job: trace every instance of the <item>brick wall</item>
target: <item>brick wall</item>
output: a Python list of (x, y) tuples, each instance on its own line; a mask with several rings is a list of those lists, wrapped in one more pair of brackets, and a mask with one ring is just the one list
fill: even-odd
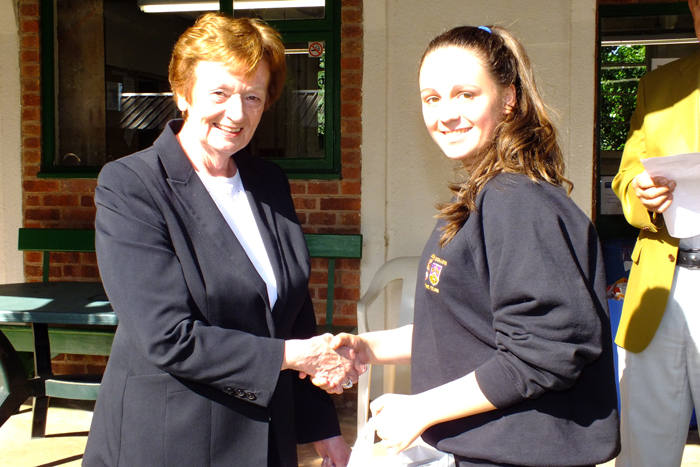
[[(291, 182), (295, 203), (305, 232), (332, 233), (360, 233), (361, 111), (362, 57), (362, 0), (343, 0), (341, 10), (342, 20), (341, 43), (341, 146), (342, 180), (295, 180)], [(22, 124), (22, 177), (24, 226), (40, 228), (93, 228), (95, 212), (94, 199), (95, 179), (37, 178), (41, 163), (40, 41), (38, 0), (18, 0), (19, 17)], [(336, 262), (336, 283), (334, 309), (334, 325), (356, 325), (356, 301), (359, 297), (360, 271), (359, 260), (341, 260)], [(100, 280), (94, 253), (57, 253), (51, 257), (51, 280)], [(314, 260), (312, 264), (311, 291), (319, 324), (325, 324), (326, 260)], [(54, 370), (63, 373), (83, 373), (105, 365), (105, 357), (70, 356), (60, 355), (54, 361)], [(25, 280), (40, 281), (42, 276), (41, 254), (30, 252), (25, 254)]]

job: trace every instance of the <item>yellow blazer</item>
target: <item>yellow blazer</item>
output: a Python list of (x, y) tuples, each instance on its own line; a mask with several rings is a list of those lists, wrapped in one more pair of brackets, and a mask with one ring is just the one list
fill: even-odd
[(638, 89), (636, 109), (632, 117), (630, 130), (619, 170), (613, 182), (613, 190), (621, 200), (625, 217), (630, 224), (641, 229), (632, 256), (633, 263), (623, 307), (621, 320), (616, 337), (617, 344), (632, 352), (642, 352), (651, 341), (659, 325), (665, 309), (674, 275), (679, 240), (669, 236), (661, 216), (645, 210), (632, 187), (632, 180), (644, 170), (641, 159), (700, 151), (699, 141), (700, 51), (689, 56), (661, 67), (643, 76)]

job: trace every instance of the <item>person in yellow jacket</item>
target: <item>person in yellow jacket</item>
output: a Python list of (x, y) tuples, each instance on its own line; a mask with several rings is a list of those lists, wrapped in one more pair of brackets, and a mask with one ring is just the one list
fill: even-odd
[[(636, 108), (619, 170), (613, 182), (613, 189), (621, 201), (625, 217), (630, 224), (641, 230), (632, 255), (633, 263), (616, 340), (620, 348), (621, 453), (616, 460), (616, 467), (653, 467), (680, 466), (693, 405), (700, 406), (700, 236), (680, 239), (671, 237), (665, 227), (663, 214), (672, 203), (676, 181), (658, 177), (650, 177), (642, 164), (643, 159), (700, 151), (700, 51), (665, 65), (645, 75), (639, 83)], [(688, 0), (697, 33), (700, 38), (700, 0)]]

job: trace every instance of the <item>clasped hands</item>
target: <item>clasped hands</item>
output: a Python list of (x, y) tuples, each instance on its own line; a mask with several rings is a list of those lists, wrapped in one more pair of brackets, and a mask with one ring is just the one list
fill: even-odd
[(362, 347), (360, 339), (352, 339), (357, 336), (346, 334), (340, 334), (334, 337), (331, 333), (300, 341), (287, 341), (284, 359), (295, 362), (286, 367), (298, 370), (300, 378), (311, 377), (312, 383), (331, 393), (341, 394), (344, 389), (350, 389), (357, 381), (360, 375), (366, 371), (368, 359), (367, 353)]
[(652, 177), (645, 171), (634, 178), (632, 182), (632, 187), (641, 203), (649, 212), (662, 213), (669, 207), (673, 200), (673, 192), (676, 186), (675, 180), (669, 180), (664, 177)]

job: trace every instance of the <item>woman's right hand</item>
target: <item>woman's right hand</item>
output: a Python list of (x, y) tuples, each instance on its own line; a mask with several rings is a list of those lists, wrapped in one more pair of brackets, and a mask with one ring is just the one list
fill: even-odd
[(669, 180), (663, 177), (650, 177), (648, 173), (644, 171), (633, 179), (632, 186), (641, 203), (649, 212), (662, 213), (669, 207), (673, 200), (673, 192), (676, 186), (675, 180)]
[(359, 376), (355, 363), (356, 356), (354, 351), (348, 347), (334, 348), (329, 344), (332, 339), (332, 335), (327, 334), (304, 340), (291, 340), (285, 341), (285, 353), (281, 370), (292, 369), (299, 371), (302, 378), (306, 375), (310, 375), (314, 384), (322, 387), (329, 392), (342, 392), (342, 385), (349, 382), (356, 383)]

